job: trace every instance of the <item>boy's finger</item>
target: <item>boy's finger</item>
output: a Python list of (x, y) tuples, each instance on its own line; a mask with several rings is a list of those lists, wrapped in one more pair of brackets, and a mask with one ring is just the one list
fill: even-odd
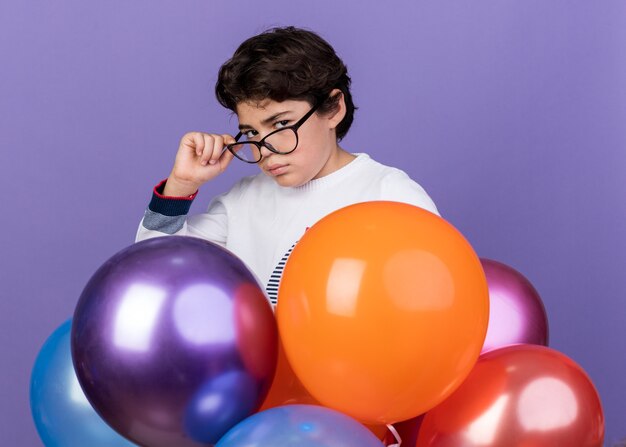
[(223, 136), (219, 135), (215, 135), (214, 137), (214, 141), (213, 152), (209, 160), (209, 164), (213, 165), (217, 163), (224, 147), (224, 141)]
[(219, 159), (220, 166), (222, 170), (226, 168), (234, 158), (234, 154), (230, 151), (226, 149), (222, 152), (222, 153)]
[(197, 132), (195, 132), (190, 135), (193, 146), (195, 150), (195, 154), (199, 157), (201, 156), (205, 146), (204, 140), (201, 133)]
[(236, 141), (234, 137), (228, 134), (222, 134), (221, 137), (223, 138), (224, 144), (224, 145), (228, 145), (234, 143), (236, 143)]
[(213, 135), (207, 134), (203, 134), (204, 144), (204, 149), (200, 158), (200, 163), (203, 165), (207, 165), (212, 155), (214, 146), (214, 139)]

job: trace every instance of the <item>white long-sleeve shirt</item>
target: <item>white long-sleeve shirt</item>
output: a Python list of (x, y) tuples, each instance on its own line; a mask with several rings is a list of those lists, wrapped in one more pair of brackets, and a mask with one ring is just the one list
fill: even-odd
[(187, 198), (170, 198), (162, 196), (163, 182), (155, 188), (152, 200), (141, 222), (136, 237), (136, 241), (173, 234), (200, 237), (216, 243), (230, 250), (246, 264), (264, 285), (272, 303), (276, 304), (277, 291), (283, 268), (289, 254), (306, 229), (331, 212), (352, 204), (370, 201), (384, 200), (408, 203), (438, 214), (437, 208), (424, 189), (401, 170), (386, 166), (373, 160), (367, 154), (357, 154), (356, 158), (347, 165), (328, 175), (311, 181), (299, 187), (282, 187), (269, 177), (262, 173), (242, 179), (227, 192), (214, 198), (205, 213), (187, 216), (194, 195)]

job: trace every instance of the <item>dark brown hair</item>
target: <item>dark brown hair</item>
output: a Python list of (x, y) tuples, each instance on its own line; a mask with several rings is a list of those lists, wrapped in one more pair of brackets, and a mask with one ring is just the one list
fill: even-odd
[(341, 140), (347, 133), (352, 123), (355, 109), (350, 91), (351, 80), (348, 75), (346, 66), (327, 42), (314, 32), (292, 27), (270, 29), (243, 42), (236, 51), (231, 59), (225, 62), (220, 69), (215, 89), (218, 101), (225, 107), (235, 112), (237, 103), (269, 99), (279, 102), (286, 100), (306, 100), (312, 105), (322, 103), (317, 113), (323, 115), (336, 110), (341, 95), (328, 96), (333, 89), (340, 89), (343, 94), (346, 106), (346, 114), (336, 129), (337, 139)]

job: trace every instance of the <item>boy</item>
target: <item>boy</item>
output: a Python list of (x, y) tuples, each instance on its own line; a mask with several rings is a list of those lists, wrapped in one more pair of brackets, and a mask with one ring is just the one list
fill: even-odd
[[(168, 234), (196, 236), (222, 245), (242, 259), (264, 284), (272, 304), (276, 304), (278, 286), (285, 263), (295, 244), (308, 227), (335, 210), (358, 202), (388, 200), (409, 203), (437, 213), (435, 205), (423, 189), (402, 171), (378, 163), (365, 154), (351, 154), (337, 144), (350, 129), (355, 108), (350, 91), (350, 80), (346, 67), (329, 44), (315, 33), (292, 27), (272, 29), (246, 40), (220, 69), (216, 89), (217, 99), (222, 105), (236, 113), (239, 121), (239, 132), (236, 137), (227, 134), (187, 133), (181, 140), (172, 170), (168, 178), (155, 187), (152, 199), (138, 230), (136, 241)], [(200, 186), (224, 172), (235, 158), (240, 162), (257, 163), (263, 173), (242, 179), (229, 191), (213, 199), (205, 214), (186, 216)]]

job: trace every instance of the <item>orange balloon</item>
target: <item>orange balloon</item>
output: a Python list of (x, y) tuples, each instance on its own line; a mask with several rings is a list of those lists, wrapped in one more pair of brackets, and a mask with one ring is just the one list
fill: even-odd
[[(294, 404), (298, 404), (321, 405), (304, 387), (294, 373), (285, 355), (281, 340), (279, 340), (277, 366), (275, 376), (267, 396), (258, 412), (279, 406)], [(382, 440), (386, 438), (388, 430), (386, 425), (365, 425), (372, 433)]]
[(299, 404), (320, 405), (318, 401), (310, 395), (295, 375), (285, 355), (283, 346), (281, 341), (279, 341), (278, 352), (278, 358), (275, 376), (269, 391), (261, 407), (258, 411), (262, 411), (279, 406), (294, 404)]
[(470, 245), (459, 232), (442, 218), (420, 208), (397, 202), (366, 202), (343, 208), (325, 217), (308, 230), (296, 246), (286, 265), (279, 291), (277, 319), (286, 355), (294, 371), (306, 389), (325, 406), (338, 410), (368, 424), (384, 424), (409, 419), (422, 414), (442, 401), (459, 386), (477, 360), (487, 331), (489, 301), (487, 284), (479, 259)]

